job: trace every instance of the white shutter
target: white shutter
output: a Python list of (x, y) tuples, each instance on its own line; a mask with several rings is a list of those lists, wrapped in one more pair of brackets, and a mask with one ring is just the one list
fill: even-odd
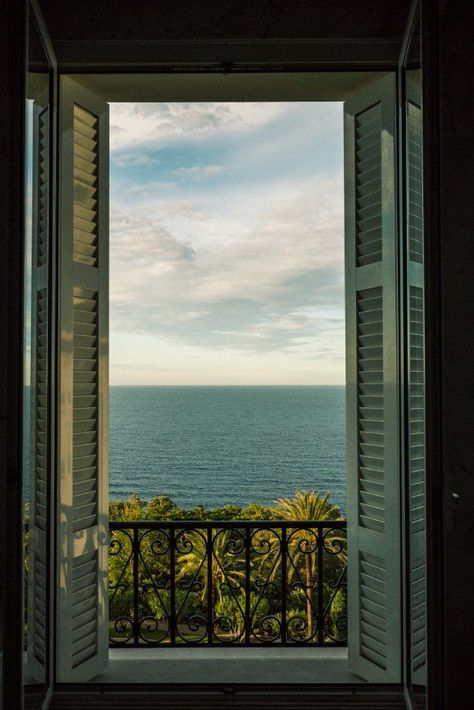
[(426, 587), (425, 452), (425, 367), (424, 338), (424, 283), (423, 246), (422, 111), (420, 97), (420, 83), (409, 79), (406, 86), (407, 95), (406, 108), (407, 230), (408, 267), (407, 272), (408, 358), (408, 395), (409, 499), (408, 511), (409, 519), (409, 546), (410, 608), (412, 683), (418, 685), (426, 685)]
[(68, 77), (61, 79), (60, 230), (59, 285), (60, 299), (59, 454), (60, 458), (58, 547), (59, 569), (58, 630), (58, 681), (86, 681), (101, 672), (108, 663), (107, 516), (108, 342), (108, 105)]
[(32, 250), (31, 351), (31, 371), (30, 388), (31, 396), (29, 509), (30, 513), (28, 551), (28, 620), (27, 649), (29, 675), (38, 682), (44, 682), (47, 647), (47, 548), (49, 472), (48, 459), (48, 308), (49, 176), (49, 110), (35, 103), (33, 107), (33, 154), (32, 158), (33, 178)]
[(345, 103), (345, 152), (347, 388), (348, 560), (348, 638), (350, 667), (354, 672), (372, 682), (401, 682), (400, 480), (399, 465), (398, 326), (397, 280), (398, 246), (395, 195), (395, 77), (388, 75), (352, 97)]

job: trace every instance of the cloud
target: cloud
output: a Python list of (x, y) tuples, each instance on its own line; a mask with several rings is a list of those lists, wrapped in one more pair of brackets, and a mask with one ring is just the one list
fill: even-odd
[(192, 221), (206, 221), (210, 219), (210, 215), (205, 206), (197, 201), (183, 199), (181, 200), (163, 200), (157, 205), (156, 209), (151, 211), (160, 215), (161, 219), (172, 219)]
[(163, 189), (168, 190), (173, 189), (177, 187), (177, 183), (170, 181), (154, 181), (156, 182), (140, 183), (133, 183), (127, 187), (129, 192), (134, 193), (141, 195), (153, 195)]
[[(331, 345), (333, 353), (341, 348), (342, 300), (342, 217), (340, 207), (342, 196), (341, 176), (330, 180), (316, 180), (306, 186), (305, 192), (289, 199), (277, 194), (277, 205), (259, 215), (254, 227), (234, 239), (210, 244), (203, 240), (181, 241), (164, 223), (160, 217), (154, 218), (115, 206), (111, 220), (112, 325), (117, 331), (153, 334), (179, 342), (245, 351), (271, 351), (277, 349), (295, 349), (304, 353), (321, 351)], [(177, 210), (195, 220), (200, 213), (199, 205), (168, 202), (156, 209), (156, 213), (162, 215)], [(208, 213), (199, 230), (213, 229), (213, 215)]]
[(258, 126), (267, 123), (285, 111), (286, 104), (277, 102), (273, 103), (254, 102), (250, 103), (146, 103), (139, 104), (125, 103), (111, 103), (110, 108), (111, 124), (110, 129), (111, 151), (123, 150), (138, 144), (149, 143), (158, 144), (175, 136), (185, 135), (189, 138), (201, 136), (220, 129), (232, 130)]
[[(114, 381), (186, 383), (343, 382), (344, 357), (342, 115), (340, 106), (326, 109), (320, 104), (200, 104), (111, 105), (112, 129), (111, 292), (111, 339), (117, 349), (111, 360)], [(136, 370), (125, 367), (127, 362), (136, 363)]]
[(145, 152), (137, 152), (123, 152), (118, 156), (112, 155), (112, 160), (115, 166), (119, 168), (142, 167), (149, 167), (159, 162), (158, 159)]
[(183, 167), (172, 170), (172, 174), (179, 177), (188, 177), (194, 179), (199, 179), (205, 177), (212, 177), (222, 172), (224, 166), (220, 165), (204, 165), (206, 166), (201, 166)]

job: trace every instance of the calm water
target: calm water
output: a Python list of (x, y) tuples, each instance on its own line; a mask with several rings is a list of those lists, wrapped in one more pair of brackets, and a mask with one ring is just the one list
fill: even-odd
[(191, 507), (200, 504), (210, 507), (231, 503), (244, 504), (251, 502), (270, 504), (278, 497), (291, 496), (296, 489), (315, 489), (321, 492), (333, 491), (332, 500), (345, 508), (345, 391), (343, 387), (302, 386), (274, 387), (130, 387), (112, 386), (110, 393), (110, 499), (123, 499), (134, 493), (145, 499), (160, 495), (169, 495), (182, 507)]

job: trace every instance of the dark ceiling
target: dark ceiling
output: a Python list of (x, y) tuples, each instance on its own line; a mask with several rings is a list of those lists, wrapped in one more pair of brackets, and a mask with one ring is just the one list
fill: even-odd
[(346, 38), (400, 38), (403, 34), (410, 0), (303, 0), (170, 0), (81, 0), (75, 3), (62, 0), (39, 0), (52, 40), (110, 40), (257, 39)]
[[(38, 0), (60, 61), (82, 64), (85, 60), (87, 53), (92, 63), (101, 64), (117, 61), (122, 52), (124, 61), (137, 63), (149, 61), (152, 54), (149, 46), (154, 42), (168, 45), (213, 42), (217, 45), (247, 43), (273, 46), (307, 44), (319, 45), (319, 56), (326, 57), (320, 47), (327, 47), (330, 55), (335, 47), (343, 47), (342, 55), (356, 56), (359, 50), (362, 61), (370, 61), (371, 56), (393, 60), (403, 34), (411, 0), (256, 0), (79, 0), (73, 3), (62, 0)], [(234, 58), (228, 54), (224, 59)]]

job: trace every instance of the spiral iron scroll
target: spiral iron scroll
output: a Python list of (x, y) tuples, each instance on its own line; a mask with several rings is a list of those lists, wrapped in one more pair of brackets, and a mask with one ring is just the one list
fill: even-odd
[(212, 526), (196, 522), (186, 525), (144, 522), (127, 528), (127, 523), (115, 524), (111, 531), (109, 560), (110, 570), (109, 596), (111, 645), (139, 646), (236, 644), (347, 645), (346, 575), (347, 551), (345, 524), (272, 523), (239, 525), (238, 521)]

